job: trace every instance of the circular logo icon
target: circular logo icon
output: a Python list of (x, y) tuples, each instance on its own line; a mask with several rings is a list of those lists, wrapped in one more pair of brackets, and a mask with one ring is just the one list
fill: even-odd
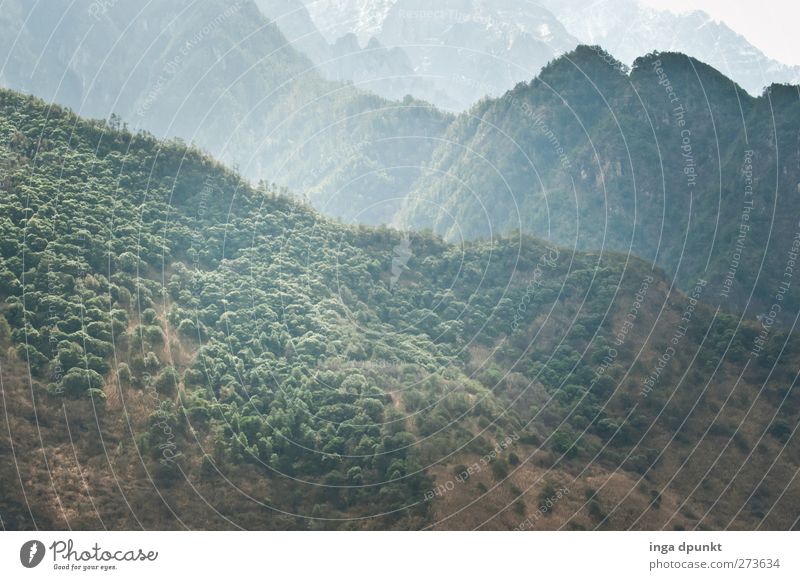
[(37, 540), (32, 540), (24, 543), (20, 550), (20, 560), (23, 566), (27, 568), (33, 568), (39, 565), (42, 561), (45, 555), (45, 547), (43, 543)]

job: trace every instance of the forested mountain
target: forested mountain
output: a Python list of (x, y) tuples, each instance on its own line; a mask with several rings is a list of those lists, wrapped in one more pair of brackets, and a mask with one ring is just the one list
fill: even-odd
[[(0, 52), (6, 57), (0, 68), (0, 84), (70, 107), (86, 117), (107, 118), (114, 113), (134, 129), (143, 128), (163, 137), (178, 137), (195, 144), (238, 169), (254, 182), (264, 177), (315, 197), (317, 205), (332, 214), (367, 222), (387, 221), (417, 175), (416, 169), (430, 157), (434, 141), (451, 121), (451, 117), (411, 98), (398, 102), (388, 101), (344, 83), (326, 81), (314, 64), (294, 46), (309, 47), (314, 38), (296, 37), (289, 43), (275, 23), (268, 20), (251, 0), (232, 2), (220, 0), (156, 0), (144, 3), (56, 0), (42, 4), (13, 0), (4, 3), (0, 23)], [(292, 24), (290, 11), (280, 21)], [(260, 2), (264, 9), (281, 2)], [(369, 193), (369, 203), (358, 202)]]
[(783, 276), (797, 248), (800, 177), (800, 97), (797, 87), (774, 85), (759, 98), (751, 97), (719, 72), (687, 56), (668, 52), (639, 58), (630, 71), (598, 47), (581, 47), (550, 64), (533, 82), (523, 83), (499, 99), (486, 100), (454, 121), (397, 221), (402, 225), (432, 229), (451, 240), (485, 238), (517, 229), (578, 249), (609, 249), (633, 254), (658, 263), (686, 289), (699, 277), (728, 283), (708, 301), (738, 311), (748, 306), (753, 317), (769, 311), (779, 293), (785, 310), (781, 322), (792, 325), (792, 314), (798, 310), (798, 286)]
[[(328, 81), (299, 49), (335, 68), (340, 65), (370, 71), (383, 62), (388, 49), (374, 43), (363, 51), (351, 35), (330, 46), (299, 0), (249, 0), (236, 3), (155, 0), (144, 5), (57, 0), (46, 5), (11, 0), (0, 17), (0, 48), (8, 56), (0, 70), (0, 83), (70, 106), (84, 116), (107, 118), (115, 112), (131, 127), (149, 129), (161, 137), (180, 137), (208, 151), (255, 182), (263, 179), (287, 186), (324, 213), (358, 223), (429, 227), (451, 239), (505, 234), (514, 228), (581, 249), (611, 248), (656, 261), (686, 289), (699, 273), (731, 278), (731, 291), (720, 301), (738, 312), (748, 303), (755, 285), (753, 316), (761, 315), (774, 301), (776, 281), (758, 270), (765, 255), (764, 272), (783, 272), (794, 231), (795, 192), (800, 181), (796, 137), (798, 124), (795, 90), (775, 84), (769, 94), (755, 99), (706, 64), (672, 53), (637, 60), (630, 74), (606, 51), (584, 47), (552, 61), (540, 77), (462, 115), (457, 119), (411, 97), (391, 102), (344, 83)], [(431, 64), (431, 78), (446, 79), (435, 61), (418, 52), (433, 50), (425, 38), (490, 23), (499, 36), (480, 35), (480, 42), (505, 44), (504, 18), (521, 30), (560, 35), (544, 9), (520, 9), (518, 3), (443, 3), (433, 15), (417, 0), (404, 0), (387, 7), (381, 25), (385, 35), (414, 46), (405, 50)], [(747, 213), (744, 189), (750, 163), (753, 167), (754, 227), (740, 235)], [(525, 52), (524, 62), (550, 58), (548, 50), (535, 57)], [(485, 65), (486, 74), (506, 74), (497, 67)], [(656, 59), (664, 62), (659, 75), (651, 65)], [(479, 45), (452, 41), (463, 50)], [(475, 64), (468, 58), (457, 58), (463, 67)], [(692, 188), (691, 216), (685, 201)], [(795, 310), (797, 284), (790, 291)], [(673, 111), (684, 106), (682, 119)], [(692, 133), (685, 145), (683, 131)]]
[[(269, 188), (255, 188), (195, 148), (98, 121), (86, 121), (59, 107), (5, 89), (0, 94), (0, 253), (0, 401), (0, 520), (4, 529), (192, 529), (543, 528), (787, 529), (797, 525), (798, 447), (791, 444), (798, 421), (798, 339), (777, 327), (769, 331), (702, 305), (720, 281), (695, 280), (685, 295), (660, 271), (635, 258), (607, 252), (581, 253), (523, 236), (451, 245), (434, 236), (342, 225)], [(612, 92), (617, 80), (602, 80)]]

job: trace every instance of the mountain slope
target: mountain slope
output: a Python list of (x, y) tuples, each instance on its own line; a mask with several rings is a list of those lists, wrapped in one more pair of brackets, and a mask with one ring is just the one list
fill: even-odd
[[(714, 69), (683, 55), (663, 52), (638, 59), (631, 71), (597, 47), (581, 47), (552, 63), (531, 84), (521, 84), (502, 98), (484, 101), (453, 123), (423, 178), (417, 184), (397, 223), (434, 230), (453, 240), (500, 235), (516, 229), (581, 249), (605, 248), (633, 254), (658, 263), (688, 289), (700, 275), (725, 286), (711, 302), (738, 311), (748, 308), (754, 317), (772, 305), (797, 233), (797, 187), (800, 182), (798, 138), (798, 88), (776, 86), (760, 98), (753, 98)], [(797, 311), (799, 293), (793, 284), (786, 294), (786, 312)], [(783, 321), (791, 324), (788, 312)]]
[(746, 366), (741, 363), (760, 339), (759, 328), (696, 303), (708, 291), (700, 281), (685, 296), (646, 263), (619, 254), (570, 252), (527, 237), (452, 246), (432, 236), (340, 225), (271, 190), (254, 188), (196, 149), (90, 120), (18, 93), (0, 93), (0, 158), (2, 165), (0, 308), (0, 373), (3, 411), (0, 415), (0, 519), (4, 529), (205, 529), (632, 528), (789, 529), (797, 522), (798, 448), (793, 443), (798, 417), (797, 338), (775, 328)]

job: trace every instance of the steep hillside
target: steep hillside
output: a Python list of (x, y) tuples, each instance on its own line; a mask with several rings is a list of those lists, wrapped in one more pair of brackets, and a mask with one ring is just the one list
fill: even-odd
[(450, 246), (434, 236), (340, 225), (269, 189), (254, 188), (194, 148), (77, 117), (69, 111), (5, 90), (0, 93), (2, 271), (0, 275), (0, 371), (3, 411), (0, 415), (0, 520), (4, 529), (82, 529), (559, 528), (792, 528), (797, 523), (798, 465), (797, 339), (775, 328), (769, 333), (698, 304), (712, 285), (697, 279), (687, 295), (675, 290), (663, 273), (621, 254), (572, 252), (526, 237)]
[[(726, 287), (708, 299), (736, 312), (750, 306), (751, 316), (761, 315), (774, 303), (799, 230), (797, 218), (800, 177), (800, 103), (797, 87), (775, 86), (759, 98), (752, 98), (716, 70), (683, 55), (668, 53), (642, 56), (630, 71), (598, 47), (582, 47), (550, 64), (533, 82), (521, 84), (502, 98), (484, 101), (456, 120), (432, 160), (427, 173), (416, 186), (397, 222), (418, 228), (430, 228), (452, 240), (500, 235), (516, 229), (580, 249), (610, 248), (658, 263), (686, 289), (701, 275)], [(789, 313), (798, 311), (798, 285), (788, 285), (784, 307)], [(791, 325), (790, 314), (781, 321)]]

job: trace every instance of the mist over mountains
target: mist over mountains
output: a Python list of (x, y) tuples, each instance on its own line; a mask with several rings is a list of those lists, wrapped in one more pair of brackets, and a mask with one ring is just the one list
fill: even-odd
[(352, 2), (333, 0), (304, 0), (308, 11), (322, 33), (332, 41), (348, 33), (354, 33), (363, 44), (376, 37), (384, 46), (400, 48), (408, 53), (416, 73), (426, 79), (431, 86), (414, 95), (454, 111), (463, 111), (486, 95), (499, 96), (519, 82), (530, 80), (553, 58), (575, 48), (579, 44), (600, 45), (628, 66), (639, 56), (655, 51), (677, 51), (699, 59), (726, 74), (753, 95), (759, 95), (766, 86), (775, 82), (797, 83), (800, 78), (800, 68), (782, 64), (770, 59), (734, 31), (701, 11), (683, 14), (649, 8), (636, 0), (504, 0), (492, 2), (481, 0), (447, 0), (434, 5), (418, 0), (383, 0)]
[(766, 56), (742, 36), (722, 22), (717, 21), (701, 10), (684, 13), (653, 9), (635, 0), (596, 0), (589, 2), (582, 0), (544, 0), (540, 3), (548, 7), (559, 19), (567, 30), (584, 44), (599, 45), (628, 65), (632, 64), (636, 58), (653, 51), (684, 53), (708, 64), (736, 82), (754, 96), (760, 95), (764, 88), (774, 83), (798, 84), (800, 80), (800, 67), (780, 63)]

